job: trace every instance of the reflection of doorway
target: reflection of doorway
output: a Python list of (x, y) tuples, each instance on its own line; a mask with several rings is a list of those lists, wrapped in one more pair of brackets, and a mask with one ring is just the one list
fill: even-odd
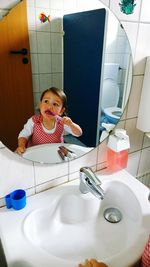
[[(17, 147), (17, 137), (19, 132), (22, 128), (27, 119), (33, 114), (33, 102), (32, 81), (31, 68), (30, 55), (29, 42), (27, 20), (26, 1), (24, 0), (10, 11), (8, 15), (4, 17), (2, 21), (0, 21), (0, 88), (0, 140), (9, 148), (13, 150)], [(27, 55), (17, 54), (11, 54), (10, 51), (19, 51), (23, 48), (27, 48)], [(23, 58), (27, 58), (24, 60), (28, 60), (27, 65), (22, 63)]]
[(64, 90), (66, 93), (68, 100), (68, 111), (69, 115), (74, 121), (80, 125), (83, 130), (83, 135), (78, 138), (84, 145), (91, 147), (97, 146), (99, 142), (99, 129), (100, 111), (100, 96), (101, 70), (103, 63), (103, 53), (105, 33), (106, 10), (104, 8), (64, 15), (63, 19), (64, 33), (65, 31), (64, 40)]

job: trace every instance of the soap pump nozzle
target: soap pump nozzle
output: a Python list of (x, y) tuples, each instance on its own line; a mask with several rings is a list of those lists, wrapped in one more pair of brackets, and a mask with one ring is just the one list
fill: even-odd
[(121, 129), (117, 128), (119, 129), (115, 129), (114, 135), (120, 139), (128, 139), (129, 138), (127, 134), (126, 135), (126, 130), (125, 129)]

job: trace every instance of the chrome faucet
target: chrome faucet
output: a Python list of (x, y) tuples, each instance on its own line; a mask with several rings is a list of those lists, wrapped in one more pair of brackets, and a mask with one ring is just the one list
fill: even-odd
[(81, 193), (85, 194), (89, 192), (90, 192), (99, 199), (103, 199), (104, 197), (104, 191), (101, 187), (101, 182), (98, 178), (94, 173), (90, 167), (82, 167), (80, 170), (80, 184), (79, 188)]

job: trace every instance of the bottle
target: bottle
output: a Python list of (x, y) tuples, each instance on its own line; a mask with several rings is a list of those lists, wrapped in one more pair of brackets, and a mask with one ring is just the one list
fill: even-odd
[(107, 148), (108, 146), (107, 153), (107, 168), (109, 172), (115, 172), (127, 167), (128, 157), (128, 150), (130, 147), (129, 137), (126, 133), (126, 130), (122, 129), (116, 129), (114, 133), (114, 135), (110, 135), (108, 141)]

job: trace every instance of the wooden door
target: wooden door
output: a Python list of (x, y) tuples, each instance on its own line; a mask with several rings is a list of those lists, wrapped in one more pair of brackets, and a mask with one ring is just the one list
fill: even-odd
[[(11, 10), (8, 15), (4, 17), (2, 21), (0, 21), (0, 140), (9, 148), (14, 151), (17, 146), (17, 142), (18, 134), (21, 129), (26, 121), (33, 113), (33, 98), (32, 81), (31, 68), (30, 53), (28, 31), (27, 16), (26, 5), (26, 1), (24, 0)], [(27, 48), (27, 55), (11, 53), (11, 51), (19, 51), (23, 48)], [(28, 63), (24, 64), (23, 61), (28, 61)]]

